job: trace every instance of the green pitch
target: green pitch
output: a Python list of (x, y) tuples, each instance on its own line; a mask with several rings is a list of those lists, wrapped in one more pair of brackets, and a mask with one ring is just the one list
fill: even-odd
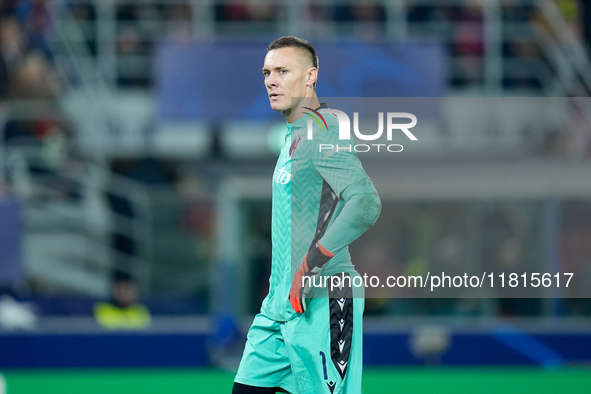
[[(591, 368), (568, 368), (552, 370), (519, 368), (405, 368), (366, 368), (364, 375), (363, 394), (394, 393), (435, 393), (472, 394), (525, 393), (529, 392), (538, 394), (567, 392), (571, 394), (590, 392), (591, 382)], [(233, 374), (223, 371), (204, 369), (96, 369), (94, 370), (18, 370), (2, 371), (7, 385), (7, 394), (62, 394), (66, 393), (85, 394), (172, 394), (179, 393), (218, 394), (231, 392)]]

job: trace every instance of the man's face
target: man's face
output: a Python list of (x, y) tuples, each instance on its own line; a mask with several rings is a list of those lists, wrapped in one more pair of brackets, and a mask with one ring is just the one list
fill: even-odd
[(306, 61), (300, 49), (293, 47), (286, 47), (275, 49), (268, 52), (264, 61), (263, 72), (266, 88), (269, 96), (271, 108), (277, 111), (286, 111), (292, 108), (292, 98), (300, 98), (308, 96), (313, 88), (307, 88), (307, 86), (313, 84), (310, 79), (315, 77), (309, 73), (310, 67), (306, 67)]

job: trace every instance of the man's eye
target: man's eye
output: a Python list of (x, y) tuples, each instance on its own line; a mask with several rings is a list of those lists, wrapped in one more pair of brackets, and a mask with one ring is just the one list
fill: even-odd
[(287, 72), (288, 71), (283, 69), (278, 72), (281, 74), (283, 74)]

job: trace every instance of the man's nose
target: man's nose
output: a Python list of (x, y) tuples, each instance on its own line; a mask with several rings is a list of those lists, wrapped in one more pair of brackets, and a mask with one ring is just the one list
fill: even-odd
[(272, 73), (267, 77), (266, 84), (269, 87), (273, 87), (277, 86), (275, 74), (273, 73)]

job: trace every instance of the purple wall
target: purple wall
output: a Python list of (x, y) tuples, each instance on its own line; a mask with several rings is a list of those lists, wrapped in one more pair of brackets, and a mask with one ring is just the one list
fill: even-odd
[(0, 286), (7, 285), (24, 277), (24, 272), (21, 253), (22, 251), (23, 225), (21, 215), (22, 206), (18, 201), (10, 199), (8, 200), (0, 200)]
[[(179, 45), (162, 43), (157, 49), (154, 58), (154, 75), (158, 97), (158, 117), (161, 121), (196, 120), (220, 121), (227, 120), (267, 119), (277, 115), (270, 111), (261, 71), (268, 43), (226, 43)], [(446, 69), (444, 59), (444, 50), (440, 45), (423, 43), (397, 44), (383, 43), (371, 44), (355, 42), (342, 42), (315, 45), (320, 61), (320, 73), (317, 89), (318, 97), (438, 97), (445, 96)]]

